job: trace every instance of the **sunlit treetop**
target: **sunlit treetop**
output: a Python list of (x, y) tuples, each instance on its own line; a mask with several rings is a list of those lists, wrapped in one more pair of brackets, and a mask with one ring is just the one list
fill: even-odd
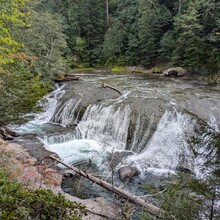
[(0, 0), (0, 73), (4, 72), (4, 65), (5, 65), (14, 61), (14, 55), (19, 47), (22, 47), (22, 43), (17, 42), (12, 38), (11, 33), (11, 29), (16, 26), (21, 26), (25, 25), (26, 19), (26, 13), (22, 10), (28, 0)]

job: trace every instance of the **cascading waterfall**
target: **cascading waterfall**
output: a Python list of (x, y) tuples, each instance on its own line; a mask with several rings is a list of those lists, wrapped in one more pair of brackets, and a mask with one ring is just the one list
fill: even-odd
[(112, 104), (107, 106), (103, 105), (90, 105), (87, 109), (82, 119), (78, 125), (76, 129), (76, 138), (81, 139), (79, 138), (86, 139), (94, 139), (99, 143), (104, 145), (118, 150), (122, 150), (126, 148), (127, 134), (130, 118), (131, 109), (130, 109), (129, 105), (124, 106), (122, 105), (116, 105)]
[[(81, 160), (92, 160), (96, 165), (100, 164), (105, 157), (107, 152), (115, 150), (121, 150), (125, 149), (126, 145), (127, 137), (127, 132), (130, 120), (130, 114), (131, 110), (129, 105), (117, 104), (118, 105), (113, 104), (105, 106), (106, 105), (92, 105), (88, 106), (84, 114), (82, 119), (79, 123), (74, 132), (69, 132), (65, 134), (53, 135), (51, 137), (45, 136), (43, 141), (47, 149), (55, 152), (62, 158), (67, 162), (75, 163)], [(60, 111), (60, 116), (65, 121), (70, 116), (64, 111)]]
[(76, 120), (74, 116), (75, 111), (79, 105), (81, 101), (74, 98), (72, 98), (65, 102), (66, 103), (61, 102), (52, 118), (51, 118), (50, 122), (54, 123), (58, 123), (64, 126), (70, 125), (74, 124), (75, 120)]
[(149, 142), (142, 153), (134, 155), (129, 157), (123, 162), (123, 166), (126, 165), (134, 165), (138, 167), (143, 172), (149, 171), (156, 173), (163, 173), (169, 171), (175, 171), (179, 165), (186, 166), (190, 168), (193, 166), (194, 160), (193, 155), (189, 146), (187, 142), (186, 136), (188, 132), (193, 132), (195, 122), (194, 122), (190, 116), (181, 113), (176, 111), (166, 111), (165, 113), (159, 122), (157, 129)]
[[(43, 98), (48, 102), (41, 102), (44, 112), (37, 114), (33, 120), (15, 129), (21, 134), (36, 134), (16, 138), (28, 144), (34, 142), (36, 136), (42, 140), (46, 149), (58, 154), (64, 162), (85, 168), (92, 172), (105, 178), (110, 177), (113, 167), (115, 172), (112, 176), (115, 184), (121, 184), (117, 170), (125, 166), (136, 167), (142, 172), (138, 177), (133, 177), (132, 181), (126, 182), (125, 186), (137, 195), (143, 194), (142, 183), (163, 184), (168, 174), (175, 174), (179, 171), (187, 172), (200, 179), (208, 179), (215, 168), (208, 162), (216, 160), (216, 150), (213, 143), (214, 132), (220, 132), (218, 127), (220, 115), (217, 110), (220, 106), (218, 90), (207, 90), (201, 85), (174, 79), (164, 80), (152, 79), (145, 76), (143, 78), (129, 77), (87, 77), (77, 82), (68, 82), (64, 85), (55, 89), (52, 93)], [(100, 89), (100, 83), (106, 82), (110, 85), (118, 87), (124, 94), (120, 96), (117, 92), (107, 89)], [(210, 115), (210, 125), (204, 128), (199, 122), (207, 122)], [(100, 196), (99, 189), (95, 189), (95, 196)], [(214, 204), (219, 211), (220, 202)], [(86, 181), (83, 181), (82, 185), (86, 187)], [(184, 108), (189, 113), (182, 113)]]
[(65, 93), (66, 91), (64, 90), (65, 86), (65, 84), (61, 86), (56, 85), (56, 89), (47, 95), (41, 100), (39, 101), (39, 105), (41, 106), (43, 111), (40, 113), (33, 115), (35, 116), (34, 119), (23, 125), (16, 128), (15, 129), (19, 134), (32, 133), (40, 133), (42, 132), (40, 126), (42, 126), (45, 124), (50, 122), (56, 110), (58, 102)]
[(62, 85), (52, 92), (44, 97), (44, 100), (47, 100), (45, 101), (41, 101), (40, 104), (44, 110), (43, 113), (39, 114), (37, 114), (34, 120), (29, 123), (31, 123), (40, 125), (41, 124), (49, 123), (54, 114), (57, 107), (58, 101), (64, 95), (65, 91), (64, 89), (65, 85)]

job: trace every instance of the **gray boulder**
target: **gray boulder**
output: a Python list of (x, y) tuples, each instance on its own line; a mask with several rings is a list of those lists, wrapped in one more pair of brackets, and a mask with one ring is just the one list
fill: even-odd
[(121, 167), (119, 170), (119, 178), (123, 181), (126, 179), (131, 180), (132, 177), (137, 176), (138, 176), (140, 172), (139, 171), (137, 168), (138, 167), (134, 167), (124, 166), (126, 167)]
[(178, 77), (186, 75), (187, 72), (184, 68), (180, 67), (172, 67), (174, 68), (170, 68), (166, 70), (163, 72), (164, 76), (173, 76)]

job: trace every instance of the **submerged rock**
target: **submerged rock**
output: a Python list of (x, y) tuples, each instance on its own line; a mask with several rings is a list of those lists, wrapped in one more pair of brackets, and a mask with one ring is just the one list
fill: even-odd
[(125, 167), (121, 167), (119, 170), (119, 178), (123, 181), (126, 179), (131, 180), (132, 177), (137, 176), (138, 176), (140, 172), (139, 171), (137, 168), (138, 167), (131, 167), (127, 166)]

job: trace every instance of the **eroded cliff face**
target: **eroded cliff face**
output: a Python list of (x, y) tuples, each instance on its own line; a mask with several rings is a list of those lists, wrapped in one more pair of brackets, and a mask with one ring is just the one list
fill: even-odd
[[(10, 178), (18, 181), (25, 187), (32, 190), (39, 189), (39, 188), (48, 189), (52, 190), (55, 193), (61, 193), (69, 200), (78, 202), (85, 206), (87, 211), (87, 215), (82, 218), (86, 220), (92, 219), (95, 220), (113, 219), (117, 219), (118, 209), (113, 205), (109, 204), (106, 200), (102, 198), (90, 199), (83, 200), (76, 197), (71, 196), (63, 192), (61, 188), (61, 184), (63, 177), (63, 172), (59, 168), (54, 166), (51, 169), (51, 164), (48, 159), (48, 164), (41, 160), (41, 161), (36, 159), (29, 154), (28, 150), (19, 144), (15, 143), (9, 143), (5, 141), (0, 138), (0, 168), (4, 169), (10, 173)], [(47, 154), (53, 154), (48, 151)]]

